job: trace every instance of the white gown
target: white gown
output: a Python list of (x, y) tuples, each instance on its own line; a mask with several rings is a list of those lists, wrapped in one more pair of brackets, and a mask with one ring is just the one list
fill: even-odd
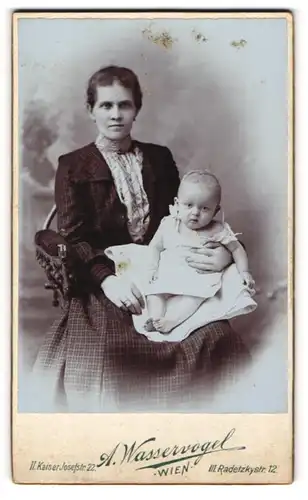
[(217, 242), (226, 245), (233, 241), (237, 241), (236, 236), (227, 223), (223, 223), (223, 229), (210, 237), (199, 231), (194, 231), (190, 230), (185, 234), (180, 233), (177, 229), (177, 221), (171, 215), (163, 219), (150, 245), (150, 248), (160, 244), (164, 249), (161, 254), (158, 272), (155, 280), (147, 286), (144, 291), (145, 295), (160, 294), (185, 295), (199, 297), (206, 299), (214, 296), (220, 289), (222, 285), (222, 272), (215, 272), (201, 273), (187, 264), (186, 260), (192, 247), (202, 247), (209, 242)]
[[(110, 247), (105, 251), (106, 255), (116, 263), (116, 268), (120, 274), (135, 282), (145, 298), (152, 294), (159, 294), (186, 295), (200, 297), (205, 299), (197, 311), (180, 325), (167, 334), (162, 334), (158, 332), (149, 332), (144, 329), (144, 325), (149, 317), (146, 307), (141, 316), (133, 315), (134, 328), (153, 342), (178, 342), (183, 340), (195, 330), (212, 322), (231, 318), (251, 312), (258, 306), (245, 286), (235, 264), (230, 265), (224, 272), (210, 273), (199, 273), (193, 268), (188, 265), (185, 259), (191, 247), (200, 247), (210, 241), (215, 241), (225, 245), (237, 240), (237, 236), (227, 223), (223, 222), (223, 228), (218, 232), (208, 237), (200, 231), (196, 232), (192, 231), (186, 235), (180, 234), (177, 228), (177, 222), (173, 216), (167, 216), (162, 221), (154, 237), (149, 246), (132, 244)], [(163, 243), (164, 250), (161, 255), (157, 277), (154, 281), (149, 282), (149, 277), (152, 273), (151, 268), (151, 247)]]

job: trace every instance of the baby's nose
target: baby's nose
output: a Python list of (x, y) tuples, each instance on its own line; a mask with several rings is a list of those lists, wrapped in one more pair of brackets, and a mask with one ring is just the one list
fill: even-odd
[(197, 207), (193, 207), (192, 209), (192, 213), (198, 215), (200, 212), (199, 208)]

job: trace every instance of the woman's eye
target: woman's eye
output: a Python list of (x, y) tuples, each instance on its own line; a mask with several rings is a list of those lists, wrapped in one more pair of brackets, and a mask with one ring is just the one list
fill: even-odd
[(132, 103), (130, 102), (124, 102), (120, 104), (120, 107), (123, 109), (128, 109), (132, 108)]
[(105, 102), (106, 103), (101, 103), (99, 107), (102, 108), (106, 109), (110, 109), (111, 107), (111, 103)]

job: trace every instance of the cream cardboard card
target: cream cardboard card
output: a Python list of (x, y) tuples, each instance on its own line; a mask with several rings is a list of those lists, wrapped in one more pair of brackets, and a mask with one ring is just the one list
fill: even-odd
[[(19, 483), (286, 483), (292, 482), (293, 427), (292, 423), (293, 379), (293, 21), (291, 13), (161, 12), (35, 12), (13, 14), (13, 235), (13, 479)], [(106, 247), (130, 244), (147, 251), (163, 218), (169, 225), (159, 243), (152, 279), (162, 287), (157, 295), (147, 295), (143, 283), (148, 277), (145, 264), (139, 281), (126, 272), (131, 263), (126, 257), (115, 266), (105, 253)], [(199, 310), (198, 323), (183, 340), (171, 336), (180, 323), (182, 332)], [(232, 229), (233, 243), (216, 236), (227, 225)], [(142, 310), (141, 331), (136, 331), (132, 317)], [(185, 172), (198, 171), (180, 182)], [(169, 266), (160, 266), (167, 255)], [(231, 267), (238, 278), (233, 282)]]

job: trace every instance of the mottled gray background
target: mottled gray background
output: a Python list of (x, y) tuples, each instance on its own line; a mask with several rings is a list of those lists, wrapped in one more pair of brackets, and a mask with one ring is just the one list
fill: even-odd
[[(133, 136), (141, 140), (167, 145), (172, 151), (181, 174), (191, 168), (210, 168), (222, 181), (224, 215), (236, 232), (241, 232), (249, 254), (253, 273), (260, 291), (256, 299), (260, 305), (254, 314), (234, 320), (233, 324), (243, 335), (254, 356), (254, 362), (234, 386), (222, 389), (210, 400), (204, 401), (204, 412), (282, 412), (287, 410), (287, 329), (286, 298), (287, 260), (287, 179), (288, 155), (287, 133), (287, 25), (284, 19), (154, 20), (21, 19), (18, 26), (20, 169), (20, 371), (19, 411), (31, 411), (31, 402), (27, 397), (27, 377), (45, 333), (58, 312), (52, 308), (50, 292), (43, 290), (44, 276), (34, 260), (33, 237), (53, 204), (53, 183), (58, 156), (93, 140), (96, 133), (85, 109), (85, 88), (88, 77), (101, 66), (112, 64), (129, 66), (138, 74), (144, 93), (144, 104), (133, 130)], [(161, 41), (172, 40), (168, 47), (156, 42), (158, 34)]]

